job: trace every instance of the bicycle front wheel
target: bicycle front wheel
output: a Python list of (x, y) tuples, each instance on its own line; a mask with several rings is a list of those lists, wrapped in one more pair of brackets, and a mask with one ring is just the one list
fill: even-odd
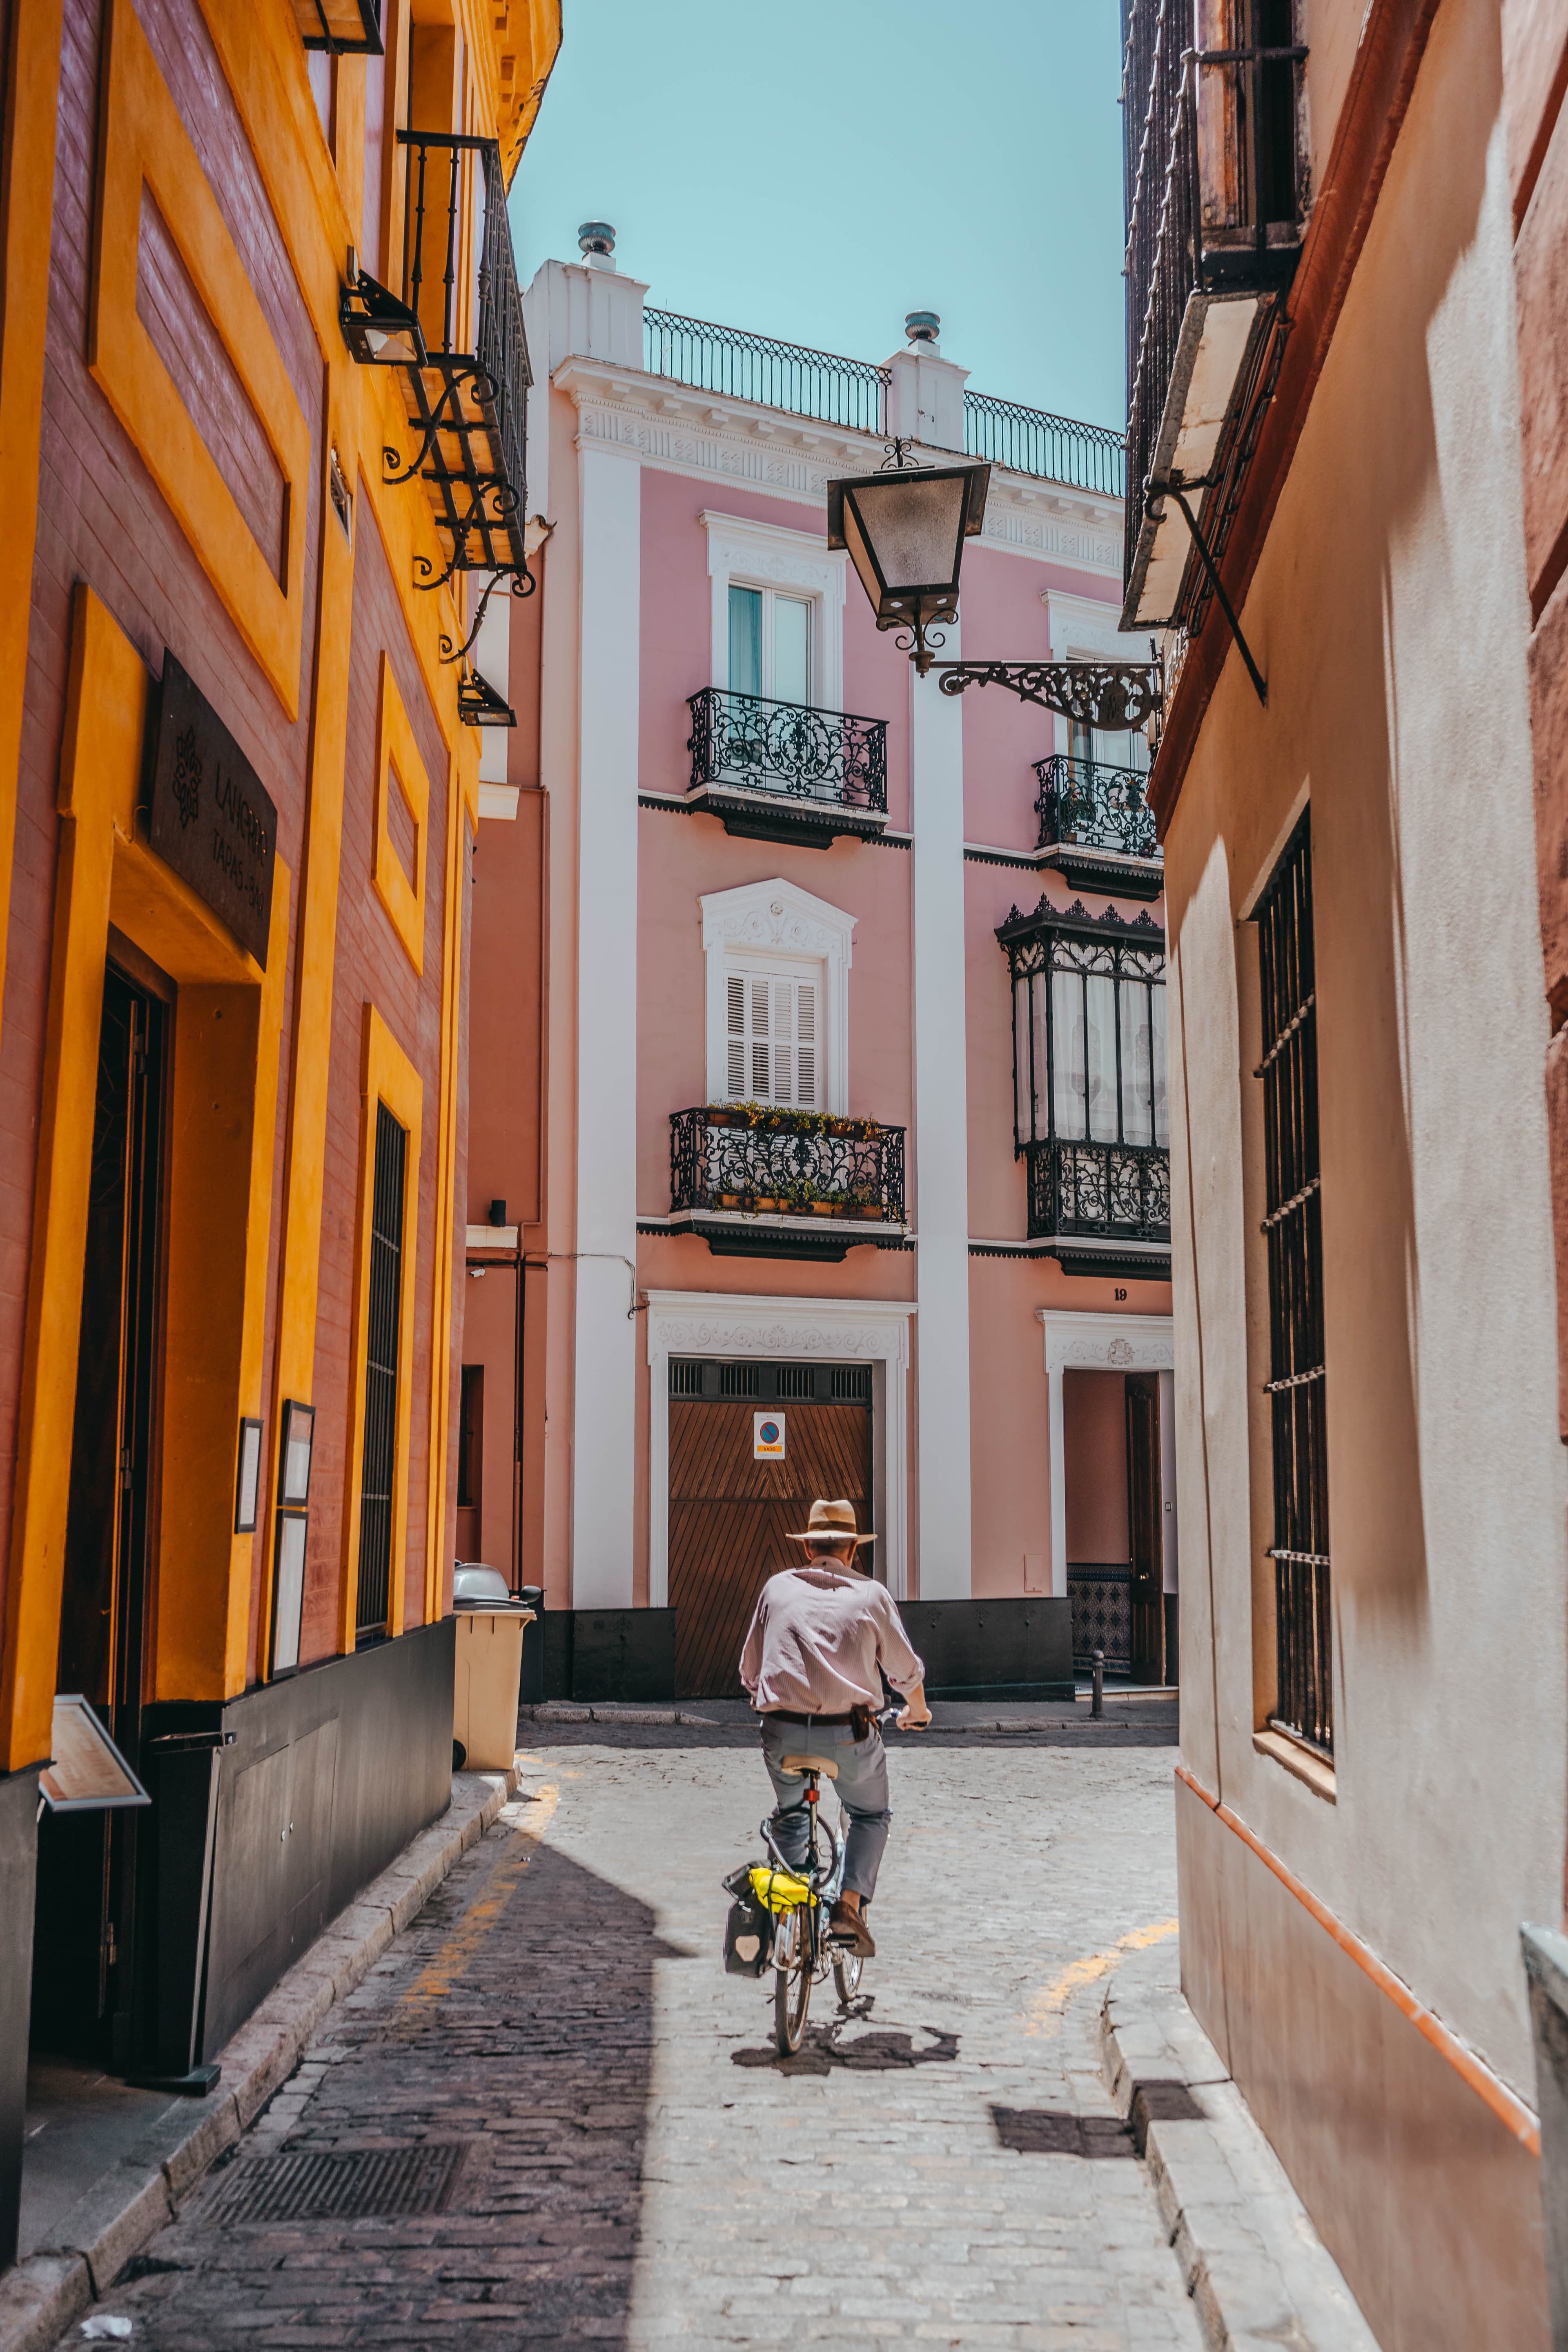
[(775, 1943), (775, 2043), (781, 2056), (799, 2052), (808, 2012), (812, 1979), (810, 1939), (804, 1906), (798, 1906), (783, 1915)]

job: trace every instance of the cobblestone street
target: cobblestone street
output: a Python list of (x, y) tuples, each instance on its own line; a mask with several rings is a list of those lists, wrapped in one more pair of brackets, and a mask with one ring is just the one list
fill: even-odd
[[(132, 2343), (180, 2351), (303, 2346), (754, 2345), (833, 2340), (1142, 2351), (1201, 2342), (1144, 2169), (1100, 2083), (1096, 2021), (1108, 1974), (1121, 1957), (1174, 1934), (1171, 1750), (1149, 1746), (1089, 1750), (978, 1736), (902, 1742), (893, 1760), (895, 1827), (873, 1916), (881, 1946), (850, 2018), (818, 1987), (806, 2046), (795, 2061), (773, 2056), (770, 1990), (722, 1974), (723, 1872), (756, 1852), (767, 1783), (746, 1733), (583, 1727), (525, 1753), (523, 1788), (354, 1995), (331, 2012), (309, 2057), (247, 2137), (98, 2307), (133, 2322)], [(430, 2149), (425, 2165), (385, 2163), (362, 2218), (299, 2218), (302, 2157), (372, 2147)]]

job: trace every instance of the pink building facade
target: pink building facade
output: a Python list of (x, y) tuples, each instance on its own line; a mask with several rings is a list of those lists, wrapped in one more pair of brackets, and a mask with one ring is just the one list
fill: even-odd
[(608, 250), (542, 267), (529, 293), (538, 593), (493, 608), (477, 659), (519, 719), (487, 738), (476, 864), (468, 1074), (470, 1188), (458, 1549), (544, 1591), (548, 1640), (535, 1650), (552, 1694), (710, 1696), (727, 1689), (750, 1601), (816, 1491), (849, 1492), (877, 1535), (877, 1571), (906, 1603), (938, 1689), (1063, 1690), (1092, 1645), (1146, 1679), (1174, 1679), (1174, 1511), (1162, 871), (1142, 793), (1142, 736), (1093, 736), (1000, 689), (943, 695), (876, 625), (847, 556), (826, 543), (826, 483), (880, 465), (885, 434), (910, 435), (927, 463), (965, 451), (993, 459), (984, 535), (970, 542), (946, 656), (1147, 658), (1119, 633), (1121, 456), (1113, 436), (972, 395), (928, 326), (882, 368), (838, 361), (660, 313)]

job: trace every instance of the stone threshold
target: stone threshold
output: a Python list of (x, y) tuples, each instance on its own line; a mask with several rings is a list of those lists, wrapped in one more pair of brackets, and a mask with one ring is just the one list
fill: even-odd
[(1101, 2012), (1101, 2068), (1118, 2114), (1129, 2121), (1153, 2182), (1164, 2222), (1211, 2352), (1259, 2352), (1284, 2345), (1298, 2352), (1379, 2352), (1376, 2339), (1278, 2158), (1180, 1991), (1178, 1948), (1173, 1941), (1123, 1961), (1110, 1981)]
[(110, 2167), (49, 2233), (50, 2242), (0, 2276), (0, 2352), (47, 2352), (178, 2210), (220, 2154), (237, 2142), (294, 2070), (329, 2011), (360, 1984), (396, 1934), (405, 1929), (461, 1856), (494, 1822), (518, 1785), (516, 1769), (466, 1773), (453, 1779), (451, 1805), (342, 1911), (278, 1983), (218, 2055), (222, 2074), (207, 2097), (189, 2101), (189, 2126)]

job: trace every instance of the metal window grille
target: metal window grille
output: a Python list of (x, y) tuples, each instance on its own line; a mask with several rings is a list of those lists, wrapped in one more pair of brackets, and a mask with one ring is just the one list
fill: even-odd
[(834, 1367), (832, 1372), (832, 1396), (837, 1401), (869, 1403), (871, 1400), (871, 1368), (868, 1366)]
[(724, 1363), (721, 1371), (721, 1393), (725, 1396), (755, 1397), (760, 1394), (760, 1369), (755, 1363)]
[(395, 1465), (406, 1147), (406, 1131), (383, 1104), (377, 1103), (370, 1256), (356, 1629), (360, 1636), (385, 1630), (388, 1613)]
[(672, 1398), (697, 1398), (701, 1396), (703, 1389), (703, 1367), (700, 1361), (672, 1359), (669, 1365), (669, 1393)]
[(1325, 1357), (1310, 817), (1303, 818), (1258, 910), (1264, 1054), (1257, 1073), (1264, 1087), (1268, 1266), (1273, 1472), (1278, 1660), (1277, 1724), (1330, 1755), (1332, 1751), (1330, 1553), (1326, 1473)]

